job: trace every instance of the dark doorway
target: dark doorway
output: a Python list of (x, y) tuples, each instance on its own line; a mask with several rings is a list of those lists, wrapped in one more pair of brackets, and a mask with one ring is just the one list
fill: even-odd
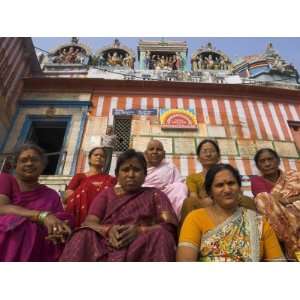
[(52, 175), (56, 174), (57, 167), (62, 153), (61, 152), (63, 145), (65, 135), (66, 131), (67, 123), (66, 121), (33, 121), (26, 140), (28, 142), (32, 142), (38, 145), (46, 151), (48, 158), (48, 163), (43, 173), (45, 175)]

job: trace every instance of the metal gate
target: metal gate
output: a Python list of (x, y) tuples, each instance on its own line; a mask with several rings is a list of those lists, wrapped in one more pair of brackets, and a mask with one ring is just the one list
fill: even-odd
[(116, 134), (118, 138), (117, 144), (114, 151), (121, 152), (125, 151), (129, 148), (131, 131), (131, 117), (129, 116), (118, 116), (114, 118), (114, 134)]

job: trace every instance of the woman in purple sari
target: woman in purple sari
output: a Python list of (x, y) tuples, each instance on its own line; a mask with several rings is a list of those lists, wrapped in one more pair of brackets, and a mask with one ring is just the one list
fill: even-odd
[(86, 219), (81, 228), (76, 231), (66, 246), (60, 259), (62, 261), (175, 261), (177, 220), (176, 215), (167, 196), (158, 189), (150, 187), (141, 187), (147, 174), (147, 164), (142, 153), (130, 149), (119, 156), (115, 172), (117, 177), (119, 186), (109, 188), (100, 193), (93, 201)]
[(0, 261), (56, 261), (61, 253), (62, 249), (62, 244), (65, 240), (65, 238), (71, 231), (68, 223), (70, 223), (70, 215), (64, 212), (59, 196), (55, 191), (45, 186), (38, 183), (38, 179), (46, 164), (46, 160), (43, 150), (35, 145), (27, 144), (20, 147), (15, 156), (16, 170), (16, 176), (5, 174), (0, 174)]

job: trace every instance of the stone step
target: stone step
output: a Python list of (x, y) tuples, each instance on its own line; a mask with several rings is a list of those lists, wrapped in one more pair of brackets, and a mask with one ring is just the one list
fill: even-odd
[(41, 175), (40, 178), (42, 180), (55, 180), (59, 179), (64, 180), (69, 180), (74, 176), (68, 175)]
[(42, 175), (41, 177), (40, 175), (39, 182), (42, 184), (46, 185), (51, 188), (59, 192), (65, 191), (66, 187), (66, 186), (70, 181), (72, 177), (73, 176), (59, 175)]

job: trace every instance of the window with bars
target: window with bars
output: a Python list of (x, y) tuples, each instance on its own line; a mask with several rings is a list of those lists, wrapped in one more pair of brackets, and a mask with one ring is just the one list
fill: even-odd
[(117, 144), (115, 148), (115, 151), (121, 152), (125, 151), (129, 148), (131, 131), (131, 117), (129, 116), (119, 116), (114, 118), (114, 134), (116, 134), (118, 138)]

